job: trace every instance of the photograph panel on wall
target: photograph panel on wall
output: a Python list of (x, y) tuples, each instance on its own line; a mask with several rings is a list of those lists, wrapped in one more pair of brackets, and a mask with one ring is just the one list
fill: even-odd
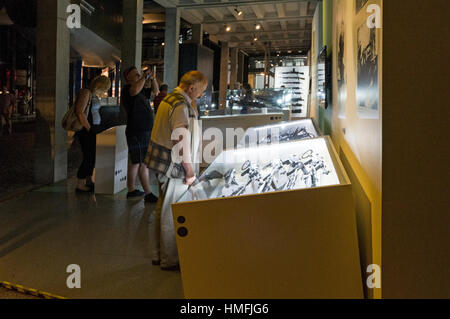
[(356, 51), (357, 57), (356, 61), (357, 65), (357, 80), (356, 97), (358, 116), (363, 119), (379, 119), (379, 57), (379, 43), (378, 39), (379, 35), (376, 28), (368, 28), (366, 21), (365, 19), (357, 28), (356, 33)]
[[(356, 13), (358, 13), (365, 5), (368, 1), (369, 0), (356, 0)], [(342, 2), (344, 1), (339, 1)]]
[(347, 85), (346, 62), (345, 37), (345, 1), (339, 1), (338, 4), (336, 20), (336, 26), (337, 30), (336, 35), (337, 61), (337, 74), (338, 104), (338, 118), (345, 118), (346, 116)]

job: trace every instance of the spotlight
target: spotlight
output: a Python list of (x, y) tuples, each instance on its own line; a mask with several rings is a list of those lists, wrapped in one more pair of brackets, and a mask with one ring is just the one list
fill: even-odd
[(256, 30), (260, 30), (261, 29), (261, 25), (260, 24), (256, 24), (255, 27)]
[(165, 46), (165, 42), (164, 43), (163, 41), (162, 46)]
[(255, 42), (259, 40), (258, 39), (255, 35), (254, 40)]
[(239, 16), (240, 16), (244, 13), (240, 10), (239, 10), (237, 6), (236, 6), (234, 10), (237, 14)]
[(231, 30), (231, 26), (226, 26), (226, 32), (230, 32)]

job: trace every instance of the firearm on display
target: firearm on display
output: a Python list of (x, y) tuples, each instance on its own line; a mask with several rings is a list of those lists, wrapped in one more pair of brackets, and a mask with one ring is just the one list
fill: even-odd
[(292, 69), (294, 70), (287, 72), (282, 72), (282, 74), (295, 74), (304, 75), (304, 72), (297, 72), (295, 68)]
[[(322, 175), (327, 175), (331, 172), (326, 168), (324, 161), (318, 154), (314, 155), (313, 151), (309, 150), (301, 156), (294, 155), (285, 160), (277, 159), (268, 164), (261, 169), (255, 164), (248, 160), (242, 165), (240, 175), (235, 169), (231, 169), (224, 175), (225, 185), (222, 190), (221, 197), (238, 196), (248, 194), (259, 194), (274, 191), (280, 191), (291, 190), (300, 187), (315, 187), (320, 186), (320, 179)], [(313, 137), (303, 128), (299, 128), (292, 134), (285, 135), (287, 139), (294, 135), (303, 134), (304, 136)]]
[(302, 80), (306, 80), (305, 78), (299, 77), (283, 77), (284, 80), (300, 80), (298, 79)]
[[(294, 129), (293, 129), (278, 136), (278, 141), (283, 142), (294, 140), (313, 138), (315, 137), (315, 135), (307, 131), (306, 128), (302, 127), (298, 127)], [(259, 141), (258, 140), (258, 144), (270, 144), (272, 141), (272, 135), (270, 134)]]

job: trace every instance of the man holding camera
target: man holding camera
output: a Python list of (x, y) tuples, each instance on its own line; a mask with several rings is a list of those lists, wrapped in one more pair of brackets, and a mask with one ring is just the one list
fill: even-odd
[[(149, 170), (144, 163), (145, 158), (149, 144), (154, 121), (153, 112), (149, 103), (144, 93), (144, 85), (149, 79), (155, 80), (153, 75), (149, 69), (144, 69), (142, 76), (134, 66), (125, 70), (123, 74), (127, 84), (123, 87), (122, 94), (122, 103), (127, 113), (128, 117), (126, 135), (131, 163), (128, 168), (128, 191), (127, 198), (135, 198), (145, 196), (145, 203), (153, 203), (157, 201), (157, 197), (152, 194), (150, 188)], [(136, 189), (136, 180), (138, 173), (141, 184), (144, 189), (145, 193)]]

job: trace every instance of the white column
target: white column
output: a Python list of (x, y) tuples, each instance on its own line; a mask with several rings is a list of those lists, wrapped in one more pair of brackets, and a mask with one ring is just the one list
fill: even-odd
[(66, 23), (67, 15), (66, 10), (70, 0), (40, 0), (37, 6), (37, 31), (36, 35), (37, 53), (37, 87), (36, 106), (40, 115), (36, 122), (36, 148), (34, 152), (34, 180), (39, 183), (53, 183), (67, 178), (67, 132), (61, 128), (61, 121), (69, 106), (69, 74), (70, 52), (70, 33)]
[(180, 24), (180, 10), (176, 8), (166, 8), (165, 46), (164, 49), (164, 83), (168, 85), (170, 91), (178, 86), (178, 79), (179, 57), (179, 46)]
[(203, 44), (203, 25), (201, 24), (195, 24), (193, 25), (192, 26), (192, 40), (194, 43)]
[(143, 0), (124, 0), (123, 5), (122, 49), (122, 70), (124, 70), (131, 66), (134, 66), (141, 70), (142, 58), (142, 40), (143, 28), (142, 24), (143, 20)]

